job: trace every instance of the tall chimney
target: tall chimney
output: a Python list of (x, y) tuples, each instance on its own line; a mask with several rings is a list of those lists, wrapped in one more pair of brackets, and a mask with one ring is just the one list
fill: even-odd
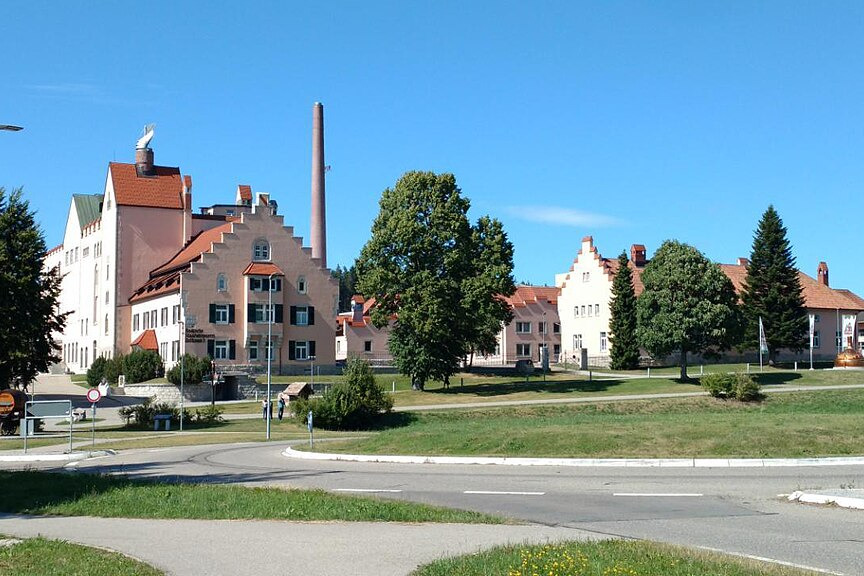
[(818, 266), (817, 271), (817, 281), (821, 284), (827, 287), (829, 286), (829, 273), (827, 264), (823, 261), (821, 261)]
[(149, 144), (154, 135), (155, 124), (147, 124), (144, 129), (144, 134), (138, 140), (136, 144), (135, 159), (136, 169), (138, 176), (151, 176), (155, 175), (154, 164), (154, 156), (153, 151)]
[(310, 221), (310, 244), (312, 258), (320, 258), (321, 266), (326, 268), (326, 224), (325, 201), (325, 183), (323, 107), (320, 102), (316, 102), (313, 107), (312, 148), (311, 216)]

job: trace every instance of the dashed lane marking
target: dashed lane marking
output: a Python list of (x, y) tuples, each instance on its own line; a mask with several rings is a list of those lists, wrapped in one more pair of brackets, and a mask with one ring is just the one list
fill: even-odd
[(468, 490), (463, 492), (464, 494), (485, 495), (508, 495), (531, 496), (540, 496), (545, 495), (545, 492), (512, 491), (472, 491)]

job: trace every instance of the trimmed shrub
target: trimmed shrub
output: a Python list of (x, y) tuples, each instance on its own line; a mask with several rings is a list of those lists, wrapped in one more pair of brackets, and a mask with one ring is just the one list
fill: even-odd
[(739, 373), (735, 374), (734, 397), (740, 401), (745, 402), (758, 400), (762, 398), (761, 387), (749, 374)]
[(86, 377), (88, 384), (92, 387), (98, 386), (101, 382), (105, 374), (106, 367), (110, 361), (101, 356), (94, 359), (90, 367), (87, 371)]
[(718, 373), (714, 373), (705, 375), (701, 378), (701, 385), (711, 396), (721, 398), (728, 398), (732, 396), (736, 381), (736, 377), (734, 374)]
[[(182, 359), (183, 365), (183, 375), (184, 383), (189, 384), (197, 384), (202, 382), (206, 376), (211, 375), (211, 360), (210, 356), (198, 357), (187, 353), (183, 355)], [(181, 365), (179, 361), (166, 373), (167, 380), (175, 385), (179, 385), (181, 377)]]
[[(150, 429), (153, 427), (155, 414), (170, 414), (172, 426), (179, 423), (180, 411), (176, 405), (167, 403), (153, 403), (152, 397), (144, 400), (141, 404), (123, 407), (118, 411), (119, 415), (127, 420), (127, 427)], [(184, 410), (184, 421), (192, 423), (193, 419), (188, 410)]]
[(202, 426), (212, 425), (223, 422), (224, 420), (222, 416), (223, 412), (222, 408), (214, 406), (209, 406), (202, 408), (195, 409), (194, 424)]
[(162, 360), (160, 356), (157, 352), (150, 350), (142, 350), (138, 349), (131, 352), (125, 356), (122, 364), (127, 383), (137, 383), (153, 379), (161, 376), (164, 368)]
[(107, 360), (104, 369), (103, 375), (109, 384), (117, 384), (119, 375), (124, 373), (123, 370), (125, 356), (121, 354), (113, 358)]
[(295, 420), (305, 425), (308, 411), (312, 410), (315, 427), (334, 430), (354, 430), (372, 427), (382, 413), (388, 412), (392, 409), (393, 401), (377, 383), (368, 362), (361, 358), (349, 358), (344, 372), (345, 380), (329, 389), (322, 397), (292, 402), (291, 407)]

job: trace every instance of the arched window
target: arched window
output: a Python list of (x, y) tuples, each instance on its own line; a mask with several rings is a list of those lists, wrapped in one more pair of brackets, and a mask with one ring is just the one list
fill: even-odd
[(269, 242), (265, 239), (259, 239), (254, 242), (253, 248), (253, 261), (270, 261), (270, 246)]
[(299, 276), (297, 282), (297, 289), (298, 293), (305, 294), (307, 291), (307, 287), (306, 280), (304, 276)]
[(227, 279), (224, 274), (220, 273), (217, 277), (217, 291), (222, 292), (227, 291)]

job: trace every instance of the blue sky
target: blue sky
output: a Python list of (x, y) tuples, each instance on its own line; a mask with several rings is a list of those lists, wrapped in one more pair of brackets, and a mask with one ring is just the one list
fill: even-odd
[(453, 172), (472, 205), (471, 218), (486, 214), (501, 219), (516, 249), (515, 279), (552, 285), (555, 273), (567, 270), (584, 236), (590, 234), (603, 255), (612, 258), (635, 242), (645, 244), (650, 255), (667, 237), (693, 244), (713, 260), (727, 263), (749, 254), (756, 222), (771, 202), (785, 221), (799, 267), (812, 276), (820, 259), (829, 262), (832, 285), (864, 293), (864, 275), (858, 253), (864, 161), (864, 80), (861, 63), (864, 34), (864, 2), (271, 2), (172, 2), (152, 0), (144, 3), (7, 1), (0, 4), (2, 67), (0, 122), (25, 126), (21, 133), (0, 132), (0, 186), (23, 186), (52, 247), (61, 241), (71, 193), (102, 193), (108, 161), (133, 161), (135, 143), (145, 123), (157, 123), (153, 145), (157, 164), (176, 166), (193, 177), (195, 206), (231, 201), (238, 183), (272, 194), (298, 235), (308, 236), (312, 103), (322, 101), (325, 108), (329, 264), (351, 264), (367, 238), (381, 192), (409, 169)]

